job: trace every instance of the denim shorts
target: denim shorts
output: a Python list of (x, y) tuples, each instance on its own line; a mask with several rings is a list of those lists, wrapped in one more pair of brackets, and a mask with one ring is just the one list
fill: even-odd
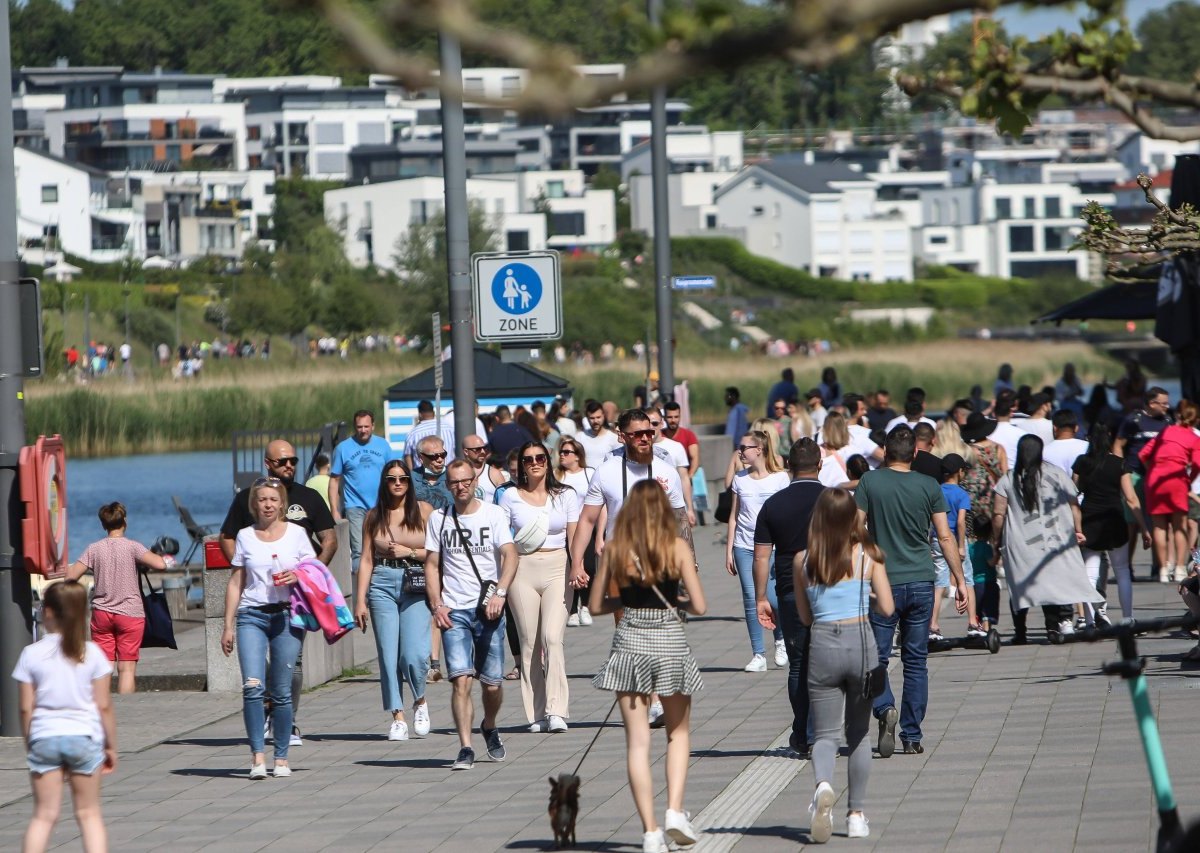
[(42, 738), (29, 743), (27, 755), (27, 765), (31, 773), (41, 774), (64, 768), (70, 772), (83, 775), (92, 775), (105, 762), (104, 744), (87, 736), (69, 735)]
[(935, 555), (933, 559), (936, 573), (934, 586), (935, 588), (948, 589), (950, 585), (950, 575), (947, 560), (941, 555)]
[(443, 629), (443, 643), (449, 680), (464, 676), (475, 677), (484, 684), (499, 685), (503, 683), (504, 670), (505, 615), (490, 624), (480, 621), (473, 610), (450, 610), (451, 629)]

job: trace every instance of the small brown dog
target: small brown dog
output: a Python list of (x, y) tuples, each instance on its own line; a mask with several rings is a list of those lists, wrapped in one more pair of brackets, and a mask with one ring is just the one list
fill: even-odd
[(557, 849), (574, 847), (576, 842), (575, 828), (579, 807), (579, 797), (580, 779), (577, 775), (564, 773), (556, 779), (550, 776), (549, 781), (551, 788), (548, 813)]

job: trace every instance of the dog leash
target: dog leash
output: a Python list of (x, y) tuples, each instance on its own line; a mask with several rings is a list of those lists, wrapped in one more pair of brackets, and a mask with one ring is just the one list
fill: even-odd
[(573, 775), (578, 776), (581, 767), (597, 740), (604, 727), (606, 727), (609, 720), (619, 701), (619, 696), (614, 701), (600, 726), (597, 728), (596, 732), (588, 746), (584, 752), (575, 769)]

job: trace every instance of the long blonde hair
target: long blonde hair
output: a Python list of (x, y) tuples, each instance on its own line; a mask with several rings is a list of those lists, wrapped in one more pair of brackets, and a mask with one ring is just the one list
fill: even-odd
[(976, 464), (977, 458), (974, 448), (962, 439), (960, 427), (952, 418), (948, 417), (941, 420), (936, 427), (935, 438), (932, 451), (933, 455), (941, 458), (953, 453), (960, 455), (969, 467)]
[(678, 533), (676, 517), (664, 490), (656, 480), (647, 479), (638, 482), (632, 487), (617, 516), (612, 537), (602, 553), (618, 586), (638, 585), (648, 587), (667, 579), (680, 577), (680, 571), (674, 553)]
[(850, 437), (845, 416), (835, 411), (828, 414), (821, 431), (823, 445), (827, 451), (834, 451), (842, 449), (850, 444)]
[[(790, 426), (791, 433), (790, 438), (793, 443), (801, 438), (813, 438), (815, 434), (815, 426), (810, 416), (803, 406), (798, 404), (788, 406), (795, 413), (788, 416), (793, 420)], [(799, 430), (796, 429), (799, 424)]]
[(759, 418), (753, 422), (748, 432), (753, 433), (758, 440), (763, 443), (768, 472), (774, 473), (785, 470), (779, 450), (779, 435), (778, 422), (769, 418)]

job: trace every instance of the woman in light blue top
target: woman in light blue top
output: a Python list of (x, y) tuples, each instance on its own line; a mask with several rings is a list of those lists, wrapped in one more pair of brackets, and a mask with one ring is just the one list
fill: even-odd
[(863, 810), (871, 756), (868, 734), (873, 698), (864, 695), (864, 676), (879, 660), (873, 634), (868, 623), (871, 592), (874, 596), (876, 612), (888, 617), (895, 611), (891, 588), (883, 563), (884, 555), (870, 539), (850, 491), (830, 487), (819, 496), (810, 521), (807, 552), (797, 554), (794, 565), (795, 582), (807, 594), (795, 596), (801, 622), (810, 626), (808, 681), (810, 713), (816, 738), (811, 755), (817, 784), (810, 807), (812, 842), (825, 843), (832, 835), (832, 808), (837, 797), (832, 784), (844, 706), (845, 738), (850, 753), (847, 834), (852, 838), (869, 836), (869, 826)]

